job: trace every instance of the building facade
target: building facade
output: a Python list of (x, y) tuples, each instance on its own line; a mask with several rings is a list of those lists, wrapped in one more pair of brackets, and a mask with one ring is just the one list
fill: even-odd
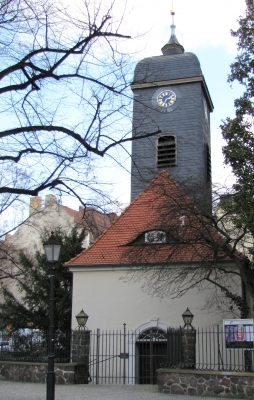
[[(29, 215), (18, 228), (13, 235), (7, 235), (0, 248), (2, 262), (0, 271), (1, 277), (1, 284), (7, 286), (14, 294), (19, 299), (20, 294), (16, 287), (15, 276), (19, 275), (19, 254), (21, 250), (28, 256), (34, 256), (37, 251), (43, 252), (42, 239), (46, 231), (50, 234), (51, 231), (60, 230), (68, 235), (75, 226), (78, 230), (85, 229), (86, 233), (83, 245), (84, 249), (90, 246), (101, 234), (106, 229), (112, 224), (116, 217), (115, 213), (105, 214), (91, 207), (85, 208), (80, 206), (78, 211), (59, 203), (54, 195), (46, 195), (44, 202), (41, 196), (30, 198)], [(1, 290), (0, 292), (0, 302), (1, 300)]]
[[(131, 187), (131, 204), (99, 238), (92, 246), (66, 264), (73, 274), (73, 292), (72, 327), (76, 327), (75, 315), (83, 308), (89, 316), (88, 325), (90, 329), (98, 328), (113, 330), (121, 329), (123, 322), (135, 335), (137, 342), (129, 344), (132, 355), (132, 369), (138, 368), (139, 340), (150, 332), (166, 332), (167, 328), (175, 328), (182, 325), (182, 314), (188, 306), (195, 316), (194, 326), (211, 326), (220, 322), (222, 317), (206, 306), (206, 296), (213, 287), (208, 281), (204, 291), (184, 278), (184, 271), (201, 265), (215, 270), (218, 265), (218, 252), (210, 245), (217, 234), (213, 229), (207, 226), (206, 214), (211, 214), (210, 114), (214, 108), (197, 57), (191, 53), (186, 53), (175, 37), (175, 27), (173, 22), (171, 39), (163, 48), (161, 56), (148, 58), (139, 62), (135, 70), (132, 88), (134, 97), (133, 114), (133, 137), (148, 135), (140, 140), (133, 140), (132, 147)], [(226, 254), (219, 254), (225, 268), (235, 268)], [(156, 341), (154, 336), (151, 340)]]

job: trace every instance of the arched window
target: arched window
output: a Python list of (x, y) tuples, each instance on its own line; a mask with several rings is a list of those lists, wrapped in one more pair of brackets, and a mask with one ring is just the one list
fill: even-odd
[(138, 341), (152, 340), (154, 341), (167, 340), (167, 335), (165, 331), (161, 329), (156, 327), (153, 328), (149, 328), (139, 334), (137, 340)]
[(165, 136), (160, 136), (157, 141), (157, 167), (160, 168), (175, 166), (176, 164), (176, 137), (171, 135), (167, 135)]

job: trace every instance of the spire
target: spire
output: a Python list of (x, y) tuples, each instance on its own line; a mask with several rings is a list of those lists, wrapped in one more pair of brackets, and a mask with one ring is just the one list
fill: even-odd
[(171, 12), (170, 12), (172, 17), (171, 34), (170, 38), (167, 44), (163, 46), (162, 51), (163, 55), (167, 55), (180, 54), (184, 53), (184, 49), (182, 45), (179, 43), (175, 34), (175, 30), (176, 26), (174, 23), (174, 18), (175, 12), (172, 8)]

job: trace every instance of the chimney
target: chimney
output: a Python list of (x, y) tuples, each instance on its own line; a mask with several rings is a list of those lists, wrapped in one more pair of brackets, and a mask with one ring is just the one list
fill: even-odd
[(35, 212), (40, 210), (41, 209), (42, 199), (39, 195), (38, 197), (32, 197), (30, 198), (30, 202), (29, 215), (31, 215)]
[(5, 236), (5, 241), (3, 242), (8, 243), (9, 239), (13, 236), (12, 235), (7, 233)]
[(57, 200), (56, 196), (55, 196), (51, 194), (47, 195), (45, 197), (45, 207), (50, 206), (54, 204), (57, 204)]

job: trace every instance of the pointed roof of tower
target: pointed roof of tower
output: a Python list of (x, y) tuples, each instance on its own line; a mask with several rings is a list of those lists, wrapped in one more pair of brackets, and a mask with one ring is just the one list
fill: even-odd
[(227, 253), (223, 253), (210, 244), (217, 240), (221, 245), (223, 240), (213, 228), (209, 220), (202, 216), (200, 212), (167, 171), (162, 171), (115, 221), (109, 229), (103, 233), (93, 245), (68, 262), (66, 266), (116, 266), (164, 263), (210, 262), (216, 262), (219, 253), (220, 258), (228, 260)]
[(163, 46), (162, 51), (163, 55), (167, 55), (180, 54), (184, 53), (184, 49), (177, 39), (175, 32), (176, 25), (174, 23), (174, 18), (175, 12), (172, 8), (171, 13), (172, 17), (171, 34), (170, 38), (167, 44)]
[(175, 13), (174, 10), (171, 10), (172, 20), (170, 41), (163, 46), (162, 51), (163, 55), (158, 56), (148, 57), (139, 61), (135, 68), (133, 80), (131, 87), (132, 90), (171, 85), (186, 83), (201, 82), (210, 112), (212, 112), (214, 107), (200, 65), (199, 61), (196, 55), (190, 52), (184, 52), (184, 48), (179, 42), (176, 36), (175, 31), (174, 17)]

